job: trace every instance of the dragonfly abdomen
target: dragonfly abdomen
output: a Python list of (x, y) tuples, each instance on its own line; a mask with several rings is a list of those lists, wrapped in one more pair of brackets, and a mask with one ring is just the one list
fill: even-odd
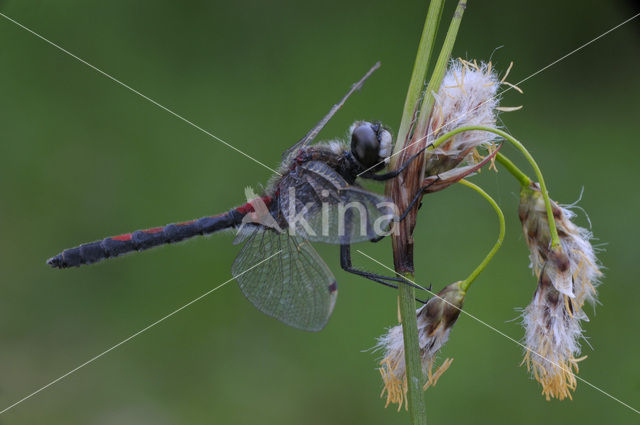
[(50, 266), (57, 268), (65, 268), (94, 263), (109, 258), (115, 257), (129, 252), (146, 250), (159, 245), (177, 242), (196, 236), (209, 234), (234, 227), (240, 225), (244, 215), (235, 209), (226, 213), (215, 216), (210, 216), (184, 222), (149, 229), (141, 230), (88, 243), (66, 250), (47, 261)]

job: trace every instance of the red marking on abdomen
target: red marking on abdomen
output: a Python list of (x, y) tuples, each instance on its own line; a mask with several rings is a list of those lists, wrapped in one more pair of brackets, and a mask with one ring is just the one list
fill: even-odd
[(243, 205), (237, 208), (235, 210), (241, 214), (245, 215), (249, 213), (254, 211), (253, 205), (251, 203), (247, 203)]
[(164, 230), (164, 227), (156, 227), (154, 228), (153, 228), (142, 230), (142, 232), (149, 234), (153, 234), (161, 232)]
[(192, 220), (186, 221), (178, 223), (175, 224), (178, 226), (184, 226), (192, 224), (198, 220), (194, 219)]
[[(253, 199), (252, 201), (245, 204), (241, 206), (236, 208), (236, 211), (241, 214), (244, 215), (255, 211), (253, 204), (252, 206)], [(273, 199), (269, 196), (264, 196), (260, 198), (263, 203), (264, 203), (268, 208), (270, 204), (272, 200)]]
[(130, 241), (132, 237), (131, 233), (121, 235), (112, 237), (111, 239), (119, 241)]

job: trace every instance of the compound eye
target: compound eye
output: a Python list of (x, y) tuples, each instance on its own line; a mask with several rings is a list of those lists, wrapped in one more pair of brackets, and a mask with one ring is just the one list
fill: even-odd
[(352, 153), (360, 163), (362, 166), (370, 166), (375, 164), (378, 160), (379, 142), (376, 132), (370, 123), (366, 122), (359, 125), (352, 131), (351, 144)]
[(391, 133), (385, 129), (382, 129), (378, 134), (380, 142), (379, 156), (383, 159), (388, 159), (391, 154), (393, 147), (393, 141)]

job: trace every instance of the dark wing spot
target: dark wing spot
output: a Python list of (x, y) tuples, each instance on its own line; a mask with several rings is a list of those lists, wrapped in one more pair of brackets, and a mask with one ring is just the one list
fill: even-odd
[(337, 283), (338, 282), (334, 281), (328, 286), (330, 294), (331, 293), (333, 293), (337, 291)]

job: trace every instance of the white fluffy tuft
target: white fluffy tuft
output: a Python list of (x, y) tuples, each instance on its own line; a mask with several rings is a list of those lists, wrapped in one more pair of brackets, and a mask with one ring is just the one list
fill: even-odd
[[(495, 110), (499, 103), (497, 92), (500, 84), (497, 75), (488, 64), (473, 65), (468, 62), (453, 59), (445, 75), (439, 90), (435, 97), (435, 105), (429, 128), (432, 138), (463, 126), (479, 125), (480, 126), (495, 127), (496, 121), (496, 114)], [(491, 142), (496, 136), (492, 133), (477, 131), (471, 131), (462, 133), (454, 137), (448, 145), (440, 149), (436, 149), (435, 153), (444, 153), (448, 155), (467, 152), (471, 148)]]

